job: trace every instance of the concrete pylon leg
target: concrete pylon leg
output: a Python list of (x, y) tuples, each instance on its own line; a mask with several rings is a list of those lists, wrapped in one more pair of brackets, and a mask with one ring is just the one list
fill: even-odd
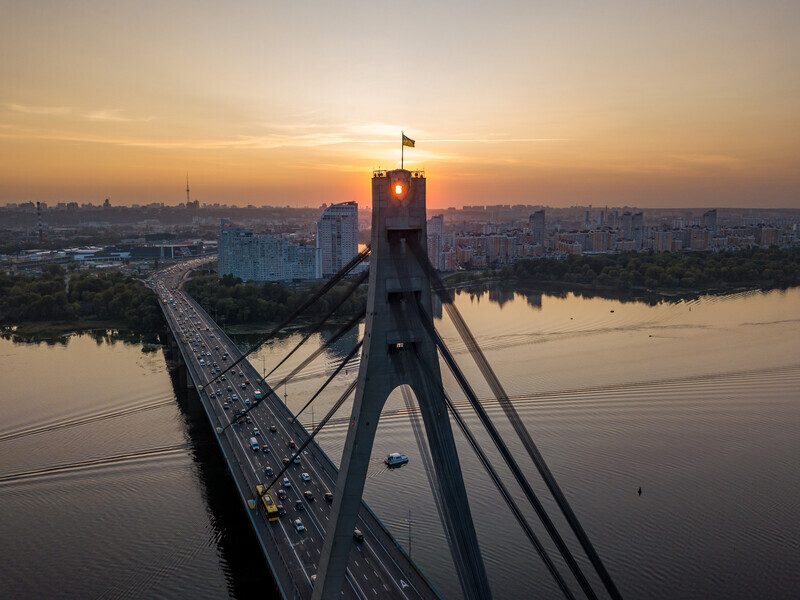
[[(425, 177), (403, 170), (375, 173), (373, 179), (372, 248), (365, 334), (356, 393), (336, 487), (331, 515), (326, 531), (313, 596), (314, 600), (338, 600), (344, 585), (347, 563), (353, 543), (352, 538), (381, 411), (390, 392), (401, 384), (409, 384), (417, 395), (443, 501), (444, 526), (453, 541), (454, 557), (465, 598), (472, 600), (483, 600), (491, 598), (486, 574), (478, 546), (448, 415), (440, 392), (441, 380), (436, 349), (424, 331), (415, 310), (407, 305), (408, 294), (416, 295), (423, 307), (431, 307), (431, 287), (426, 273), (406, 247), (406, 241), (412, 238), (421, 245), (426, 239)], [(417, 363), (418, 357), (431, 367), (435, 381), (420, 377), (418, 370), (403, 367)]]

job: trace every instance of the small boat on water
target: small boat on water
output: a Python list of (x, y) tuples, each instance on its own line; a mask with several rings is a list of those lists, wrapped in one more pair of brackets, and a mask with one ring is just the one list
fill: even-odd
[(407, 456), (403, 454), (397, 453), (390, 453), (384, 461), (388, 466), (396, 466), (406, 464), (409, 460)]

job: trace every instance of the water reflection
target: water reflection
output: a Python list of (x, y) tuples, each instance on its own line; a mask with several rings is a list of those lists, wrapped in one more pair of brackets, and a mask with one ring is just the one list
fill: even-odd
[(57, 332), (45, 330), (38, 332), (29, 333), (23, 332), (14, 327), (6, 327), (0, 333), (0, 339), (10, 340), (13, 344), (44, 344), (48, 346), (67, 346), (72, 338), (87, 338), (96, 342), (97, 346), (107, 344), (112, 346), (119, 342), (128, 345), (143, 345), (144, 352), (151, 352), (157, 350), (160, 345), (158, 334), (141, 334), (126, 330), (112, 329), (66, 330)]
[[(354, 326), (346, 332), (337, 340), (330, 345), (328, 349), (332, 359), (337, 360), (342, 360), (349, 354), (358, 342), (359, 336), (359, 328)], [(320, 333), (323, 343), (328, 343), (333, 337), (340, 327), (324, 328)]]
[[(241, 502), (207, 418), (194, 390), (187, 390), (185, 383), (185, 372), (179, 368), (170, 370), (170, 377), (187, 438), (190, 442), (190, 455), (196, 466), (196, 473), (215, 533), (215, 543), (224, 566), (226, 581), (231, 597), (243, 600), (279, 599), (280, 595), (265, 563), (259, 545), (248, 520), (245, 516)], [(165, 353), (168, 363), (175, 363), (169, 352), (166, 348)]]

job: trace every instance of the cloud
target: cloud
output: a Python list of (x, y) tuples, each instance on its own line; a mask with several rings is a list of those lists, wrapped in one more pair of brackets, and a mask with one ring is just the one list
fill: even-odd
[(26, 114), (41, 115), (64, 115), (72, 113), (72, 107), (62, 107), (33, 106), (11, 103), (7, 103), (5, 106), (12, 111)]
[(688, 165), (707, 166), (735, 166), (741, 164), (743, 160), (737, 157), (727, 155), (707, 154), (689, 154), (685, 155), (673, 155), (670, 158), (679, 163)]
[(129, 117), (121, 115), (122, 109), (104, 109), (89, 112), (84, 114), (83, 117), (88, 120), (95, 121), (118, 122), (148, 122), (153, 120), (153, 117), (137, 118)]

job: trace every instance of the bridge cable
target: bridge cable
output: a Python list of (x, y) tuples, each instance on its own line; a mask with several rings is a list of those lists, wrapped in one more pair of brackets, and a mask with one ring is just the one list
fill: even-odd
[(289, 423), (294, 424), (299, 417), (311, 404), (318, 396), (352, 359), (362, 347), (363, 340), (357, 343), (351, 351), (328, 378), (311, 398), (295, 415)]
[(363, 309), (347, 323), (340, 328), (330, 339), (313, 352), (310, 356), (305, 359), (288, 374), (284, 377), (273, 387), (263, 380), (261, 381), (269, 388), (267, 392), (263, 394), (261, 399), (255, 400), (250, 406), (234, 415), (235, 420), (224, 427), (223, 431), (227, 429), (240, 418), (246, 415), (269, 396), (276, 395), (274, 390), (287, 382), (336, 342), (353, 327), (359, 323), (366, 313), (366, 309)]
[[(434, 326), (432, 318), (422, 305), (419, 297), (405, 290), (409, 278), (406, 266), (400, 258), (400, 251), (395, 248), (395, 266), (404, 289), (402, 289), (406, 306), (415, 311), (416, 317), (444, 358), (448, 366), (464, 392), (512, 473), (568, 565), (571, 571), (586, 595), (591, 600), (597, 600), (597, 596), (541, 503), (492, 422), (446, 346)], [(546, 553), (542, 557), (549, 569), (554, 573), (555, 568)], [(563, 589), (569, 589), (556, 571), (556, 580)], [(428, 369), (428, 381), (434, 381), (432, 374)], [(444, 389), (440, 387), (440, 393), (446, 397)], [(410, 245), (417, 245), (415, 237)], [(540, 545), (536, 539), (535, 546)]]
[(282, 365), (313, 335), (318, 332), (338, 308), (340, 308), (354, 292), (369, 276), (369, 271), (364, 271), (357, 279), (353, 281), (345, 292), (343, 297), (322, 317), (308, 330), (306, 334), (294, 348), (287, 354), (284, 357), (270, 372), (263, 376), (262, 381), (267, 378)]
[(359, 264), (365, 260), (370, 254), (370, 247), (368, 246), (363, 250), (329, 280), (307, 300), (284, 319), (259, 341), (244, 353), (230, 365), (206, 383), (207, 386), (212, 383), (233, 368), (253, 352), (270, 340), (276, 335), (287, 325), (306, 310), (321, 297), (331, 289)]
[[(453, 401), (444, 389), (440, 388), (441, 395), (447, 405), (457, 424), (492, 481), (521, 527), (566, 598), (574, 600), (574, 596), (559, 572), (546, 550), (543, 546), (487, 456)], [(419, 367), (429, 380), (433, 382), (433, 376), (429, 366), (417, 356)]]
[(541, 454), (523, 423), (520, 417), (465, 322), (453, 303), (452, 297), (416, 239), (410, 239), (410, 246), (422, 268), (426, 270), (437, 294), (444, 305), (459, 334), (466, 345), (521, 441), (525, 447), (554, 498), (602, 581), (612, 600), (621, 600), (621, 595), (581, 525)]
[(285, 473), (296, 457), (298, 457), (313, 440), (322, 428), (326, 425), (329, 420), (337, 411), (355, 389), (358, 379), (355, 379), (347, 388), (321, 421), (319, 423), (308, 438), (297, 450), (292, 456), (288, 463), (283, 468), (265, 488), (259, 498), (265, 494), (279, 479)]
[[(423, 319), (423, 323), (437, 346), (448, 367), (471, 404), (487, 432), (530, 503), (576, 579), (588, 598), (596, 600), (597, 596), (579, 566), (521, 469), (463, 374), (449, 350), (434, 327), (431, 318)], [(419, 310), (423, 310), (420, 305)]]

